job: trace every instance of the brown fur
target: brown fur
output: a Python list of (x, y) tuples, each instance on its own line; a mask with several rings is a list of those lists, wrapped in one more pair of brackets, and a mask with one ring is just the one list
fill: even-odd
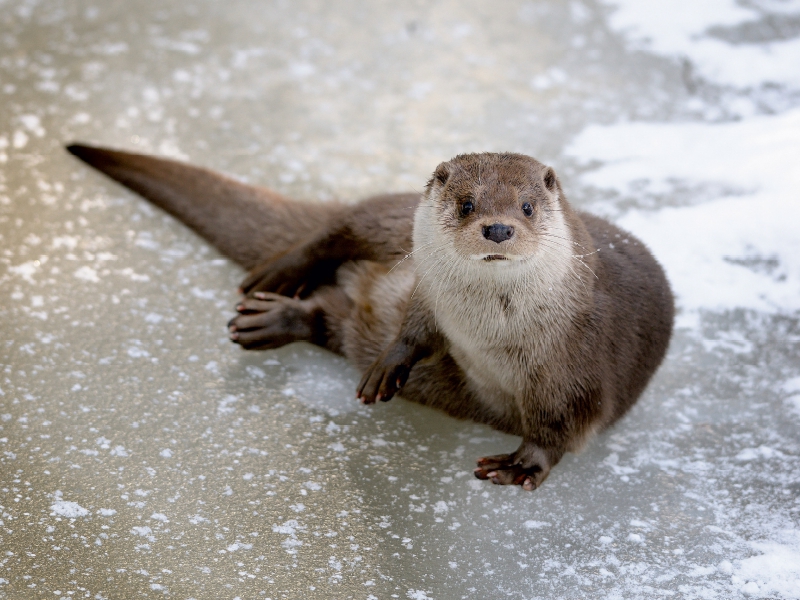
[(566, 451), (577, 450), (593, 433), (610, 425), (634, 404), (665, 354), (672, 328), (673, 298), (661, 268), (640, 241), (600, 218), (572, 210), (553, 171), (530, 157), (512, 154), (461, 155), (437, 168), (422, 198), (410, 195), (378, 196), (352, 206), (293, 203), (270, 191), (246, 186), (210, 172), (171, 161), (73, 145), (68, 150), (177, 216), (246, 268), (258, 265), (241, 286), (247, 294), (230, 325), (232, 339), (247, 349), (270, 348), (305, 339), (346, 356), (365, 373), (357, 392), (364, 403), (390, 399), (400, 389), (404, 397), (523, 437), (515, 453), (479, 459), (476, 476), (498, 483), (537, 488)]

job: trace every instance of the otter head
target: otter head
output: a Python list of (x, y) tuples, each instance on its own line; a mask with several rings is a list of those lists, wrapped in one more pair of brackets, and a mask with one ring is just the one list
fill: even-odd
[(484, 153), (461, 155), (439, 165), (427, 185), (426, 193), (415, 218), (414, 236), (415, 248), (437, 248), (451, 257), (489, 264), (495, 269), (548, 254), (561, 255), (569, 250), (570, 242), (562, 211), (560, 185), (553, 169), (525, 155)]

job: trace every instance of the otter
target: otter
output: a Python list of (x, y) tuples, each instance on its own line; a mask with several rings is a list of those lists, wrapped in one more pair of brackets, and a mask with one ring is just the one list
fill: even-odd
[(71, 153), (177, 217), (250, 272), (240, 287), (244, 296), (228, 326), (231, 340), (247, 350), (274, 348), (303, 339), (345, 356), (364, 373), (355, 395), (367, 405), (399, 395), (462, 419), (470, 419), (523, 438), (515, 452), (478, 459), (474, 475), (501, 485), (518, 485), (527, 490), (538, 488), (566, 452), (578, 452), (588, 439), (620, 419), (637, 400), (666, 354), (674, 319), (674, 299), (663, 270), (641, 241), (607, 221), (570, 207), (555, 170), (526, 155), (507, 153), (464, 154), (438, 165), (422, 194), (387, 194), (352, 204), (295, 202), (267, 189), (250, 186), (205, 169), (165, 159), (81, 145), (69, 145)]

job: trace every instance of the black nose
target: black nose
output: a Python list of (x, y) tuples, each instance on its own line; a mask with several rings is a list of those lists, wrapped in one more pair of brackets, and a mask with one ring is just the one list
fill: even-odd
[(496, 223), (492, 225), (483, 227), (483, 234), (485, 238), (495, 242), (500, 243), (509, 239), (514, 236), (514, 227)]

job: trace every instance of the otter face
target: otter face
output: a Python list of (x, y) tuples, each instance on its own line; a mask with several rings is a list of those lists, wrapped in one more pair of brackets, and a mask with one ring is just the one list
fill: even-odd
[(450, 241), (454, 254), (465, 259), (501, 266), (530, 259), (546, 251), (553, 252), (569, 248), (570, 244), (559, 202), (560, 188), (556, 175), (552, 169), (527, 156), (512, 154), (495, 154), (486, 153), (459, 156), (438, 166), (427, 186), (427, 194), (415, 223), (415, 245)]

